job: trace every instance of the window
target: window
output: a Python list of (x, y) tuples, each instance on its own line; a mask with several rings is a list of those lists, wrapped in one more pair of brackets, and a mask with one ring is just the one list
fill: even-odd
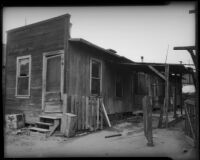
[(90, 78), (91, 84), (91, 94), (96, 95), (100, 95), (101, 89), (101, 62), (99, 60), (91, 59), (90, 65), (91, 67), (91, 80)]
[(31, 60), (31, 56), (23, 56), (21, 57), (17, 57), (17, 64), (16, 81), (16, 96), (23, 97), (31, 96), (30, 95), (30, 76)]
[(116, 97), (122, 97), (123, 95), (123, 85), (122, 76), (121, 78), (118, 74), (116, 78), (116, 84), (115, 82), (116, 88), (115, 86), (116, 90)]

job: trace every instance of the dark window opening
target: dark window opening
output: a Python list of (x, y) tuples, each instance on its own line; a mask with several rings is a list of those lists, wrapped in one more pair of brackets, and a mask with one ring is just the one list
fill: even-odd
[(100, 95), (101, 81), (101, 63), (95, 60), (92, 60), (91, 63), (92, 63), (91, 66), (92, 67), (91, 70), (91, 94)]
[(123, 95), (123, 85), (122, 78), (121, 77), (117, 77), (116, 82), (116, 97), (122, 97)]

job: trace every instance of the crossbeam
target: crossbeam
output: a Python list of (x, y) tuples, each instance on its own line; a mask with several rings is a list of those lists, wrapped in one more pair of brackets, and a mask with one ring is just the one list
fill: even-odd
[(163, 79), (166, 80), (165, 76), (159, 72), (156, 68), (150, 65), (148, 65), (149, 68), (159, 76)]

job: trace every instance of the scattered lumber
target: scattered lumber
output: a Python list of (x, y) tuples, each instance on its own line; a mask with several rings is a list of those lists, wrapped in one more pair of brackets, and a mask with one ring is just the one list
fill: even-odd
[(111, 127), (111, 124), (109, 119), (105, 108), (102, 100), (101, 101), (101, 105), (104, 115), (106, 119), (106, 121), (109, 127)]
[(122, 136), (122, 134), (115, 134), (113, 135), (105, 136), (105, 138), (109, 138), (113, 137)]

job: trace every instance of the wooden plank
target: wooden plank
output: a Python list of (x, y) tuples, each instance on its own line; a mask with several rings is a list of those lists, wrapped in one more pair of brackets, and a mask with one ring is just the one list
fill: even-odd
[(63, 113), (67, 113), (67, 94), (63, 94)]
[(91, 126), (93, 132), (94, 129), (94, 101), (92, 97), (91, 104)]
[(165, 99), (164, 97), (164, 102), (162, 106), (161, 104), (160, 113), (158, 125), (158, 128), (162, 128), (163, 120), (163, 115), (165, 108)]
[(99, 98), (97, 98), (97, 129), (99, 129)]
[(148, 65), (149, 68), (160, 77), (164, 80), (166, 80), (165, 76), (159, 72), (156, 68), (150, 65)]
[(103, 110), (104, 115), (106, 119), (108, 126), (111, 127), (111, 124), (106, 111), (104, 105), (103, 101), (101, 101), (101, 106)]
[(147, 106), (145, 98), (145, 96), (142, 101), (143, 113), (143, 118), (144, 130), (144, 134), (146, 138), (147, 136)]
[(185, 106), (185, 110), (188, 122), (189, 122), (190, 130), (192, 134), (193, 139), (195, 139), (195, 136), (193, 128), (191, 123), (191, 119), (190, 119), (186, 105)]
[(85, 105), (84, 104), (84, 96), (82, 96), (81, 99), (81, 111), (82, 109), (81, 113), (82, 119), (81, 125), (81, 129), (84, 130), (84, 117), (85, 119), (84, 112), (85, 114), (84, 109)]
[(166, 65), (165, 68), (165, 75), (166, 79), (165, 84), (165, 99), (166, 103), (164, 104), (166, 104), (165, 108), (166, 122), (165, 121), (166, 125), (166, 128), (168, 128), (168, 115), (169, 101), (169, 65)]
[(81, 106), (81, 100), (79, 95), (77, 98), (77, 103), (78, 109), (77, 107), (78, 111), (78, 117), (79, 115), (78, 123), (79, 121), (78, 125), (78, 129), (81, 130), (82, 119)]
[(145, 96), (142, 101), (144, 116), (143, 114), (144, 120), (144, 133), (146, 137), (148, 142), (147, 145), (148, 146), (153, 146), (153, 142), (152, 127), (152, 106), (150, 101), (150, 97), (149, 96)]
[(88, 129), (89, 121), (89, 113), (88, 115), (89, 110), (88, 97), (84, 97), (86, 98), (86, 122), (85, 120), (86, 129)]
[(183, 115), (183, 105), (182, 100), (183, 102), (182, 97), (182, 72), (180, 75), (180, 103), (181, 115)]

